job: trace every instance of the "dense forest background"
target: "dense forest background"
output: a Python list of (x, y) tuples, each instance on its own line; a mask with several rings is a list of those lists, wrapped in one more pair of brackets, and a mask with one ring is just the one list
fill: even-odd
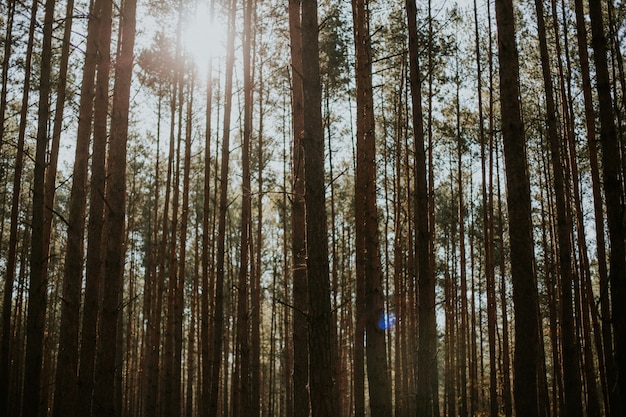
[(626, 3), (619, 0), (451, 1), (329, 0), (119, 0), (3, 0), (0, 4), (1, 73), (0, 118), (0, 264), (2, 304), (0, 352), (0, 415), (15, 416), (433, 416), (622, 416), (626, 408), (626, 279), (625, 221), (626, 129), (624, 50)]

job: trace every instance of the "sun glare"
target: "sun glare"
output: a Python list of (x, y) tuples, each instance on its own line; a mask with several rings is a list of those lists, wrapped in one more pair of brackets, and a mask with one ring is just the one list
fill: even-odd
[(211, 13), (208, 7), (205, 3), (201, 2), (184, 30), (184, 47), (187, 52), (192, 55), (200, 69), (207, 66), (209, 58), (220, 56), (224, 53), (225, 48), (226, 30), (223, 24), (217, 18), (211, 19)]

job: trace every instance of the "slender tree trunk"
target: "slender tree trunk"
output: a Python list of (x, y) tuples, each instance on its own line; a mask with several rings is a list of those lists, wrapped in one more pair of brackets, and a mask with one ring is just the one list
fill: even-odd
[[(23, 156), (27, 106), (30, 89), (30, 73), (35, 21), (33, 16), (29, 30), (29, 39), (25, 61), (25, 75), (22, 87), (22, 104), (20, 112), (20, 125), (16, 150), (11, 205), (10, 226), (8, 248), (6, 263), (6, 274), (3, 289), (2, 324), (2, 335), (0, 355), (0, 413), (8, 412), (10, 384), (10, 374), (15, 368), (11, 366), (10, 356), (11, 348), (11, 310), (17, 260), (18, 226), (19, 205), (21, 190), (21, 179), (23, 167)], [(0, 152), (4, 141), (5, 123), (5, 117), (7, 101), (8, 74), (12, 42), (12, 28), (15, 15), (15, 1), (9, 1), (7, 13), (6, 32), (4, 43), (4, 51), (2, 67), (2, 91), (0, 97)]]
[[(226, 212), (228, 208), (228, 177), (230, 128), (232, 101), (234, 54), (235, 31), (237, 0), (230, 0), (229, 29), (227, 44), (226, 73), (224, 96), (224, 109), (223, 132), (222, 150), (220, 174), (221, 186), (220, 185), (218, 226), (216, 276), (215, 305), (214, 315), (215, 319), (213, 334), (213, 347), (212, 370), (209, 415), (217, 415), (220, 389), (220, 374), (222, 363), (222, 353), (223, 339), (225, 335), (224, 328), (224, 295), (226, 219)], [(227, 398), (225, 392), (223, 398)]]
[[(11, 251), (12, 265), (7, 265), (7, 271), (3, 287), (2, 308), (2, 335), (0, 341), (0, 413), (8, 412), (10, 368), (9, 354), (11, 341), (11, 307), (13, 300), (13, 290), (15, 278), (15, 266), (17, 239), (17, 223), (12, 211), (9, 235), (9, 240), (16, 247)], [(15, 18), (15, 0), (8, 0), (7, 4), (3, 53), (2, 58), (2, 67), (0, 101), (0, 155), (4, 144), (5, 118), (7, 103), (7, 93), (9, 77), (9, 65), (11, 61), (13, 37), (13, 22)], [(19, 210), (19, 193), (14, 187), (12, 199), (12, 209), (16, 202)], [(4, 180), (5, 174), (4, 169), (0, 167), (0, 181)], [(3, 208), (2, 226), (0, 232), (4, 232), (5, 221)], [(0, 242), (0, 249), (4, 250), (4, 242)], [(18, 165), (16, 156), (16, 174)], [(4, 197), (2, 204), (4, 208)]]
[(121, 8), (120, 37), (120, 48), (115, 67), (115, 79), (111, 120), (111, 132), (108, 161), (108, 174), (106, 190), (107, 205), (106, 230), (106, 250), (104, 258), (104, 273), (102, 311), (99, 323), (99, 332), (94, 393), (94, 416), (116, 416), (116, 409), (114, 405), (116, 378), (117, 338), (121, 336), (118, 332), (120, 294), (123, 288), (125, 219), (126, 199), (126, 167), (130, 92), (134, 51), (136, 20), (136, 0), (125, 0)]
[[(27, 326), (27, 338), (25, 362), (25, 375), (22, 410), (25, 417), (38, 417), (39, 413), (48, 406), (42, 401), (45, 397), (42, 393), (43, 386), (42, 369), (44, 350), (44, 340), (46, 323), (47, 293), (48, 286), (45, 268), (47, 255), (44, 251), (44, 189), (47, 145), (48, 145), (48, 124), (50, 113), (50, 92), (51, 88), (50, 77), (52, 61), (52, 35), (54, 19), (55, 0), (46, 0), (45, 7), (39, 87), (38, 119), (32, 203), (30, 275)], [(33, 15), (36, 11), (36, 6), (33, 6)]]
[(515, 35), (512, 0), (496, 0), (496, 16), (498, 31), (502, 124), (507, 184), (507, 199), (509, 218), (511, 253), (511, 271), (513, 283), (513, 293), (515, 321), (515, 344), (514, 367), (515, 376), (514, 387), (516, 414), (528, 416), (539, 416), (537, 382), (539, 336), (537, 284), (534, 269), (532, 225), (530, 214), (530, 191), (523, 124), (521, 118), (521, 108), (519, 94), (519, 66)]
[[(365, 291), (357, 291), (357, 304), (363, 303), (365, 307), (364, 316), (357, 316), (358, 328), (364, 325), (366, 337), (367, 365), (370, 412), (377, 416), (392, 416), (391, 382), (388, 377), (385, 333), (386, 323), (380, 252), (378, 230), (378, 211), (376, 201), (376, 145), (372, 79), (370, 34), (369, 33), (369, 11), (368, 2), (364, 0), (353, 0), (352, 5), (354, 28), (356, 63), (357, 139), (357, 161), (355, 187), (356, 249), (357, 286), (362, 285)], [(355, 343), (362, 343), (362, 339), (358, 336)], [(359, 301), (358, 296), (365, 296), (364, 301)]]
[[(211, 381), (211, 365), (209, 323), (210, 311), (209, 294), (213, 295), (213, 289), (209, 284), (209, 277), (211, 273), (210, 264), (210, 218), (211, 196), (211, 149), (213, 92), (212, 71), (213, 65), (211, 56), (209, 58), (207, 72), (207, 79), (205, 126), (205, 139), (203, 200), (202, 223), (202, 258), (201, 263), (202, 275), (201, 318), (200, 325), (202, 366), (200, 403), (201, 417), (209, 417), (209, 404)], [(214, 25), (214, 19), (215, 1), (210, 2), (210, 19), (209, 24)]]
[(245, 0), (244, 5), (244, 25), (243, 42), (244, 112), (242, 150), (242, 198), (240, 238), (239, 267), (237, 290), (238, 299), (237, 306), (236, 354), (238, 366), (233, 381), (233, 417), (250, 416), (251, 397), (250, 374), (250, 322), (249, 299), (252, 255), (251, 250), (251, 232), (252, 228), (251, 211), (250, 145), (252, 130), (252, 106), (253, 92), (252, 88), (253, 80), (251, 63), (252, 59), (251, 41), (252, 35), (252, 14), (253, 4), (252, 0)]
[(304, 196), (304, 182), (305, 170), (302, 139), (304, 131), (304, 118), (302, 52), (301, 11), (302, 5), (300, 0), (289, 0), (289, 21), (291, 53), (292, 97), (292, 120), (293, 142), (292, 190), (293, 196), (291, 200), (291, 236), (293, 299), (294, 308), (293, 315), (293, 386), (294, 404), (293, 408), (295, 417), (308, 417), (310, 412), (308, 385), (309, 374), (308, 363), (308, 344), (306, 336), (308, 332), (307, 312), (308, 297), (306, 267), (306, 230)]
[[(98, 310), (102, 268), (102, 234), (104, 219), (105, 167), (109, 94), (109, 81), (112, 2), (107, 0), (99, 0), (94, 3), (88, 25), (87, 44), (81, 89), (76, 151), (70, 207), (70, 226), (68, 232), (68, 242), (64, 280), (74, 289), (80, 286), (82, 271), (82, 256), (76, 256), (83, 253), (88, 161), (89, 157), (89, 146), (92, 123), (94, 128), (94, 145), (92, 159), (88, 232), (85, 291), (80, 349), (77, 398), (79, 399), (76, 415), (91, 415), (92, 400), (94, 381)], [(97, 70), (98, 75), (96, 81), (97, 87), (94, 91), (94, 76)]]
[[(209, 264), (210, 256), (209, 252), (211, 193), (211, 132), (212, 126), (211, 119), (213, 115), (213, 60), (210, 56), (207, 67), (206, 84), (207, 82), (204, 146), (204, 190), (202, 212), (202, 290), (200, 332), (202, 359), (202, 389), (200, 397), (200, 403), (205, 405), (201, 409), (200, 417), (209, 417), (209, 409), (206, 405), (210, 398), (211, 378), (211, 370), (209, 320), (210, 315), (209, 294), (213, 294), (213, 289), (209, 284), (210, 268)], [(211, 0), (209, 25), (214, 25), (215, 1)]]
[(538, 35), (540, 47), (541, 62), (545, 91), (549, 147), (550, 145), (554, 189), (556, 201), (559, 268), (561, 277), (560, 294), (562, 350), (563, 354), (564, 397), (565, 415), (572, 416), (582, 416), (582, 392), (578, 359), (579, 354), (576, 341), (572, 294), (573, 280), (571, 244), (571, 216), (566, 206), (564, 177), (557, 121), (557, 113), (553, 95), (554, 88), (550, 68), (545, 25), (543, 4), (541, 0), (535, 0), (538, 25)]
[(626, 382), (623, 374), (626, 369), (626, 305), (623, 301), (626, 297), (626, 251), (624, 246), (623, 201), (623, 185), (620, 179), (620, 153), (613, 112), (607, 60), (607, 43), (605, 37), (601, 2), (590, 1), (589, 5), (592, 33), (592, 44), (594, 52), (600, 120), (600, 140), (602, 148), (605, 199), (606, 203), (610, 248), (608, 279), (611, 287), (611, 322), (614, 336), (615, 360), (617, 366), (616, 379), (617, 388), (616, 395), (616, 401), (612, 403), (611, 414), (620, 415), (626, 408)]
[(306, 260), (309, 298), (308, 327), (311, 408), (313, 417), (329, 417), (337, 415), (339, 402), (337, 386), (334, 380), (335, 371), (333, 359), (336, 342), (333, 337), (333, 327), (330, 294), (327, 220), (325, 202), (324, 167), (324, 144), (321, 108), (321, 89), (319, 65), (319, 54), (317, 4), (316, 0), (302, 0), (302, 52), (304, 112), (304, 127), (302, 141), (305, 164), (305, 189), (307, 256)]
[(437, 369), (436, 353), (435, 283), (432, 274), (429, 258), (430, 243), (432, 238), (430, 234), (428, 210), (428, 188), (426, 178), (426, 160), (422, 114), (420, 73), (418, 59), (417, 8), (414, 0), (406, 0), (409, 37), (409, 65), (412, 106), (412, 115), (415, 149), (415, 208), (416, 240), (417, 268), (416, 273), (418, 285), (417, 297), (418, 317), (417, 391), (417, 416), (432, 416), (438, 407), (438, 394), (432, 390), (433, 386), (432, 382)]

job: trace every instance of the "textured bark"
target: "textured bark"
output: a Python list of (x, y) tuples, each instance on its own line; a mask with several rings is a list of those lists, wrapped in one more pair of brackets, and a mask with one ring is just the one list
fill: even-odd
[(530, 190), (523, 123), (521, 119), (521, 107), (519, 95), (519, 65), (515, 35), (513, 5), (511, 0), (496, 0), (496, 17), (498, 33), (502, 127), (507, 186), (507, 203), (509, 215), (509, 231), (511, 250), (511, 269), (515, 320), (514, 389), (516, 415), (539, 416), (537, 386), (539, 341), (538, 302), (537, 287), (534, 266), (533, 243), (530, 201)]
[(104, 275), (101, 317), (99, 321), (99, 336), (97, 348), (96, 376), (94, 390), (94, 416), (117, 416), (120, 410), (115, 406), (116, 392), (115, 387), (120, 385), (116, 378), (118, 343), (118, 320), (120, 320), (120, 297), (123, 286), (125, 247), (126, 174), (130, 91), (134, 51), (136, 20), (136, 0), (127, 0), (122, 4), (120, 28), (120, 47), (115, 66), (115, 76), (111, 120), (111, 134), (109, 142), (108, 173), (106, 188), (107, 210), (105, 233), (106, 249), (104, 256)]
[[(46, 159), (46, 154), (48, 143), (48, 123), (50, 114), (50, 94), (51, 88), (50, 77), (52, 62), (52, 35), (54, 19), (55, 0), (46, 0), (45, 5), (39, 88), (38, 117), (32, 204), (30, 274), (30, 282), (28, 294), (28, 314), (26, 328), (27, 339), (26, 346), (24, 386), (22, 407), (23, 417), (38, 417), (40, 412), (46, 408), (45, 395), (42, 390), (46, 375), (41, 373), (44, 360), (44, 341), (46, 322), (47, 298), (46, 259), (48, 255), (44, 250), (44, 190)], [(36, 6), (33, 6), (33, 14), (36, 15)]]
[(302, 52), (304, 112), (304, 127), (302, 141), (305, 164), (305, 195), (307, 250), (306, 266), (308, 283), (309, 308), (308, 315), (308, 327), (311, 408), (313, 417), (326, 417), (336, 416), (338, 411), (338, 393), (334, 378), (333, 350), (336, 349), (332, 326), (334, 326), (330, 300), (327, 218), (325, 202), (324, 165), (324, 143), (321, 110), (321, 87), (319, 67), (319, 54), (317, 4), (317, 0), (302, 0)]
[(304, 196), (304, 180), (305, 170), (302, 139), (304, 131), (302, 60), (301, 6), (301, 0), (289, 0), (289, 21), (291, 56), (292, 92), (293, 156), (292, 174), (291, 225), (291, 237), (293, 296), (294, 309), (293, 314), (293, 409), (295, 417), (308, 417), (310, 413), (309, 393), (307, 388), (309, 376), (308, 361), (308, 344), (307, 340), (308, 326), (307, 318), (308, 304), (308, 297), (306, 267), (306, 230)]
[[(94, 381), (98, 310), (101, 281), (103, 243), (102, 238), (104, 219), (105, 168), (109, 89), (111, 27), (112, 2), (107, 0), (99, 0), (94, 3), (88, 24), (87, 43), (84, 65), (77, 135), (77, 144), (70, 207), (70, 226), (68, 232), (68, 246), (64, 279), (73, 281), (72, 286), (80, 285), (80, 277), (82, 273), (82, 258), (75, 255), (83, 252), (87, 179), (87, 167), (89, 156), (89, 146), (92, 123), (94, 131), (94, 144), (92, 156), (86, 269), (85, 276), (85, 289), (80, 350), (77, 396), (79, 400), (76, 415), (90, 415), (91, 411)], [(97, 70), (96, 89), (93, 81)], [(95, 100), (97, 94), (97, 109)]]
[[(360, 317), (357, 313), (357, 344), (363, 342), (359, 334), (361, 327), (365, 328), (370, 413), (374, 416), (392, 416), (392, 406), (391, 383), (389, 377), (385, 335), (386, 326), (385, 307), (385, 297), (382, 284), (382, 274), (378, 230), (378, 211), (376, 201), (376, 146), (371, 57), (371, 44), (369, 30), (369, 9), (367, 0), (353, 0), (352, 4), (355, 44), (356, 88), (356, 128), (356, 144), (357, 160), (355, 185), (356, 255), (357, 286), (363, 286), (363, 291), (357, 290), (357, 305), (364, 304), (365, 308)], [(358, 299), (364, 296), (364, 300)]]
[(424, 130), (422, 115), (421, 86), (418, 54), (419, 48), (416, 16), (417, 12), (415, 0), (407, 0), (406, 5), (409, 36), (409, 71), (412, 105), (412, 115), (415, 149), (415, 199), (414, 214), (416, 229), (416, 238), (415, 242), (417, 259), (417, 267), (415, 273), (418, 284), (417, 298), (418, 318), (417, 391), (417, 416), (433, 416), (438, 408), (438, 393), (433, 389), (437, 378), (436, 345), (437, 339), (435, 309), (435, 282), (432, 275), (430, 256), (430, 248), (432, 239), (429, 222), (428, 188), (426, 174), (426, 162)]

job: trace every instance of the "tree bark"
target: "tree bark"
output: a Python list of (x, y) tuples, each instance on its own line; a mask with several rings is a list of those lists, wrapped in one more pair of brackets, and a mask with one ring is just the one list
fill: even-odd
[(120, 37), (120, 47), (115, 66), (115, 78), (111, 119), (111, 134), (109, 143), (108, 172), (106, 191), (107, 211), (105, 232), (106, 246), (104, 257), (104, 274), (102, 306), (102, 312), (99, 323), (99, 332), (94, 393), (94, 416), (116, 416), (118, 411), (115, 406), (115, 387), (120, 383), (116, 381), (117, 353), (118, 327), (120, 299), (123, 283), (125, 248), (126, 172), (130, 91), (134, 53), (136, 18), (136, 0), (125, 0), (121, 8)]
[(334, 377), (333, 351), (336, 347), (336, 342), (333, 338), (333, 326), (330, 296), (327, 220), (325, 202), (324, 167), (324, 144), (321, 108), (322, 103), (319, 64), (319, 54), (317, 4), (317, 0), (302, 0), (302, 51), (304, 114), (303, 134), (302, 141), (305, 163), (305, 193), (307, 253), (306, 264), (309, 297), (308, 328), (310, 376), (310, 390), (312, 417), (329, 417), (337, 415), (339, 399)]
[(620, 415), (626, 408), (626, 379), (623, 374), (626, 369), (626, 305), (623, 301), (626, 297), (626, 253), (624, 241), (625, 235), (623, 217), (624, 208), (623, 197), (623, 184), (620, 178), (620, 151), (615, 124), (610, 87), (610, 83), (607, 60), (607, 44), (605, 36), (601, 2), (590, 1), (589, 5), (592, 33), (592, 44), (596, 69), (596, 82), (600, 119), (600, 141), (602, 148), (605, 199), (607, 215), (610, 249), (608, 278), (611, 292), (611, 322), (613, 330), (615, 351), (617, 394), (615, 399), (622, 398), (610, 404), (618, 409), (611, 409), (611, 414)]
[[(378, 211), (376, 201), (376, 145), (372, 77), (371, 39), (369, 32), (369, 11), (368, 2), (364, 0), (353, 0), (352, 4), (355, 44), (356, 94), (357, 114), (356, 119), (357, 135), (356, 139), (357, 159), (355, 187), (356, 251), (357, 286), (362, 285), (364, 292), (357, 291), (357, 304), (364, 304), (363, 316), (357, 316), (357, 336), (362, 325), (365, 329), (370, 412), (377, 416), (392, 416), (391, 382), (389, 378), (385, 339), (388, 319), (385, 315), (385, 296), (382, 284), (382, 274), (378, 230)], [(363, 343), (358, 335), (355, 343)], [(364, 296), (364, 300), (359, 300), (360, 296)]]
[(421, 95), (421, 85), (418, 53), (419, 49), (417, 26), (417, 8), (414, 0), (407, 0), (406, 5), (409, 36), (409, 71), (412, 105), (412, 117), (415, 148), (415, 201), (414, 214), (416, 229), (416, 238), (415, 242), (417, 259), (417, 268), (415, 272), (418, 284), (417, 298), (418, 318), (417, 391), (417, 416), (432, 416), (438, 408), (438, 393), (433, 390), (433, 381), (437, 379), (436, 343), (437, 343), (435, 308), (435, 282), (432, 275), (430, 256), (430, 245), (432, 237), (430, 233), (429, 220), (428, 188), (426, 174), (426, 160)]
[(511, 250), (511, 268), (515, 319), (514, 390), (516, 415), (539, 416), (537, 382), (539, 340), (538, 303), (537, 287), (534, 266), (533, 243), (530, 201), (530, 190), (523, 123), (521, 117), (521, 107), (519, 95), (519, 63), (516, 44), (513, 5), (511, 0), (496, 0), (496, 18), (498, 30), (498, 38), (502, 124), (507, 186), (507, 201), (509, 216), (509, 230)]
[(304, 198), (304, 180), (305, 170), (302, 139), (304, 130), (302, 47), (302, 20), (301, 13), (302, 5), (300, 0), (289, 0), (289, 20), (291, 59), (292, 97), (292, 119), (293, 145), (291, 217), (292, 286), (294, 310), (292, 314), (293, 318), (293, 409), (295, 417), (308, 417), (310, 412), (309, 392), (307, 387), (309, 378), (308, 359), (308, 344), (307, 340), (308, 326), (307, 316), (308, 308), (308, 298), (306, 264), (306, 228)]
[(224, 279), (226, 223), (226, 212), (228, 208), (228, 181), (230, 127), (232, 103), (233, 73), (235, 46), (235, 21), (237, 5), (237, 0), (231, 0), (230, 6), (226, 64), (226, 74), (224, 94), (224, 101), (223, 138), (222, 142), (220, 176), (221, 184), (220, 188), (219, 203), (217, 249), (215, 292), (215, 307), (214, 314), (215, 320), (213, 334), (213, 349), (211, 387), (209, 406), (209, 415), (217, 415), (220, 386), (220, 374), (222, 363), (222, 350), (224, 335)]
[[(51, 88), (50, 77), (52, 61), (52, 39), (55, 0), (46, 0), (45, 5), (45, 11), (41, 58), (39, 89), (38, 118), (32, 204), (30, 274), (27, 325), (26, 329), (27, 335), (23, 400), (22, 411), (24, 417), (38, 417), (40, 412), (45, 409), (46, 405), (43, 401), (45, 397), (42, 392), (44, 379), (42, 373), (46, 319), (48, 282), (47, 284), (45, 267), (48, 254), (44, 252), (44, 189), (47, 147), (48, 143), (48, 124), (50, 113), (50, 94)], [(33, 15), (36, 15), (37, 6), (33, 5)]]

